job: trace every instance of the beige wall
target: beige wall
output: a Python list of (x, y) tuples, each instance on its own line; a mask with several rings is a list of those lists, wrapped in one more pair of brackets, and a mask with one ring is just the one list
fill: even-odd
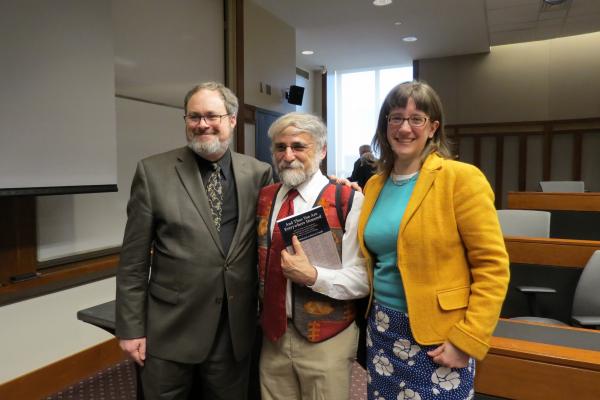
[(446, 58), (421, 60), (419, 74), (421, 79), (430, 83), (440, 93), (446, 109), (447, 123), (453, 124), (518, 121), (536, 121), (596, 117), (600, 115), (600, 32), (550, 40), (492, 47), (490, 53)]
[[(269, 110), (283, 113), (295, 111), (295, 106), (287, 103), (282, 93), (296, 82), (295, 30), (291, 27), (251, 1), (246, 1), (244, 12), (244, 77), (245, 103)], [(271, 85), (271, 95), (267, 95), (265, 91), (265, 84)], [(263, 94), (259, 90), (261, 81), (263, 85)]]
[[(444, 104), (447, 124), (456, 124), (537, 121), (590, 118), (600, 118), (600, 32), (589, 34), (542, 41), (492, 47), (490, 53), (433, 59), (421, 60), (419, 76), (433, 86), (440, 95)], [(600, 132), (583, 134), (582, 178), (588, 191), (600, 191), (600, 159), (598, 155)], [(570, 160), (574, 137), (569, 134), (553, 136), (551, 180), (570, 180), (573, 172)], [(518, 147), (515, 137), (507, 136), (504, 144), (503, 191), (500, 195), (506, 207), (506, 192), (518, 190), (517, 171)], [(533, 137), (528, 140), (528, 164), (526, 190), (538, 191), (538, 183), (542, 178), (542, 154), (543, 146), (541, 137)], [(495, 141), (491, 138), (482, 138), (481, 168), (493, 185), (495, 177)], [(472, 139), (465, 139), (461, 144), (461, 160), (472, 162)]]

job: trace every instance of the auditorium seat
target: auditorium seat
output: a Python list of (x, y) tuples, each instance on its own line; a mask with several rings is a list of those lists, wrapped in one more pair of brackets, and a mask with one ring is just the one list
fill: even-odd
[(550, 233), (550, 212), (546, 211), (502, 209), (497, 211), (498, 216), (502, 231), (504, 236), (521, 236), (543, 238), (548, 238)]
[[(575, 291), (573, 301), (571, 317), (573, 325), (587, 328), (600, 329), (600, 250), (596, 250), (589, 259), (580, 276)], [(541, 317), (535, 313), (537, 308), (536, 295), (543, 293), (557, 293), (553, 288), (525, 286), (518, 286), (516, 289), (525, 294), (528, 298), (531, 310), (532, 316), (520, 317), (512, 318), (518, 320), (524, 320), (534, 322), (540, 322), (558, 325), (568, 325), (561, 321), (553, 319)]]

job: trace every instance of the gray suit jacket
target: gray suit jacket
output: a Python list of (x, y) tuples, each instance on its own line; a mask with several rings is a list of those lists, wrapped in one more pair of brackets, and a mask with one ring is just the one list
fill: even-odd
[(127, 208), (128, 217), (117, 276), (116, 315), (116, 335), (123, 339), (147, 337), (147, 353), (160, 358), (185, 363), (201, 363), (208, 356), (217, 329), (224, 293), (227, 297), (229, 321), (234, 355), (239, 360), (246, 356), (251, 349), (256, 325), (257, 303), (257, 290), (255, 209), (259, 189), (272, 181), (272, 171), (269, 165), (247, 156), (232, 152), (232, 167), (235, 179), (238, 201), (238, 223), (228, 254), (224, 254), (218, 233), (211, 219), (208, 201), (194, 153), (185, 147), (147, 158), (139, 162), (132, 184), (131, 195)]

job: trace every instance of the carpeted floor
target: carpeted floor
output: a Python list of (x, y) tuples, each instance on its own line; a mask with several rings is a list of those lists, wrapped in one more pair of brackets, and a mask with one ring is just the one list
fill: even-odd
[(51, 396), (45, 398), (45, 400), (136, 400), (136, 386), (135, 369), (133, 363), (129, 361), (124, 361), (97, 373)]
[[(125, 361), (108, 368), (93, 375), (51, 396), (46, 397), (44, 400), (136, 400), (136, 388), (135, 369), (133, 363), (129, 361)], [(357, 364), (355, 364), (352, 373), (352, 383), (350, 400), (362, 400), (366, 399), (366, 372)]]

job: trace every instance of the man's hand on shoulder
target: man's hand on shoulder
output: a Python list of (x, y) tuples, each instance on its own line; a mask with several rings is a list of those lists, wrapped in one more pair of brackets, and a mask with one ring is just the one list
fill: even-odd
[(327, 177), (331, 180), (335, 181), (335, 183), (350, 187), (356, 191), (362, 193), (362, 189), (358, 184), (357, 182), (351, 182), (349, 179), (345, 178), (339, 178), (334, 175), (330, 175)]
[(138, 365), (143, 366), (146, 356), (146, 336), (141, 338), (129, 339), (119, 339), (119, 345), (123, 351), (129, 355)]

